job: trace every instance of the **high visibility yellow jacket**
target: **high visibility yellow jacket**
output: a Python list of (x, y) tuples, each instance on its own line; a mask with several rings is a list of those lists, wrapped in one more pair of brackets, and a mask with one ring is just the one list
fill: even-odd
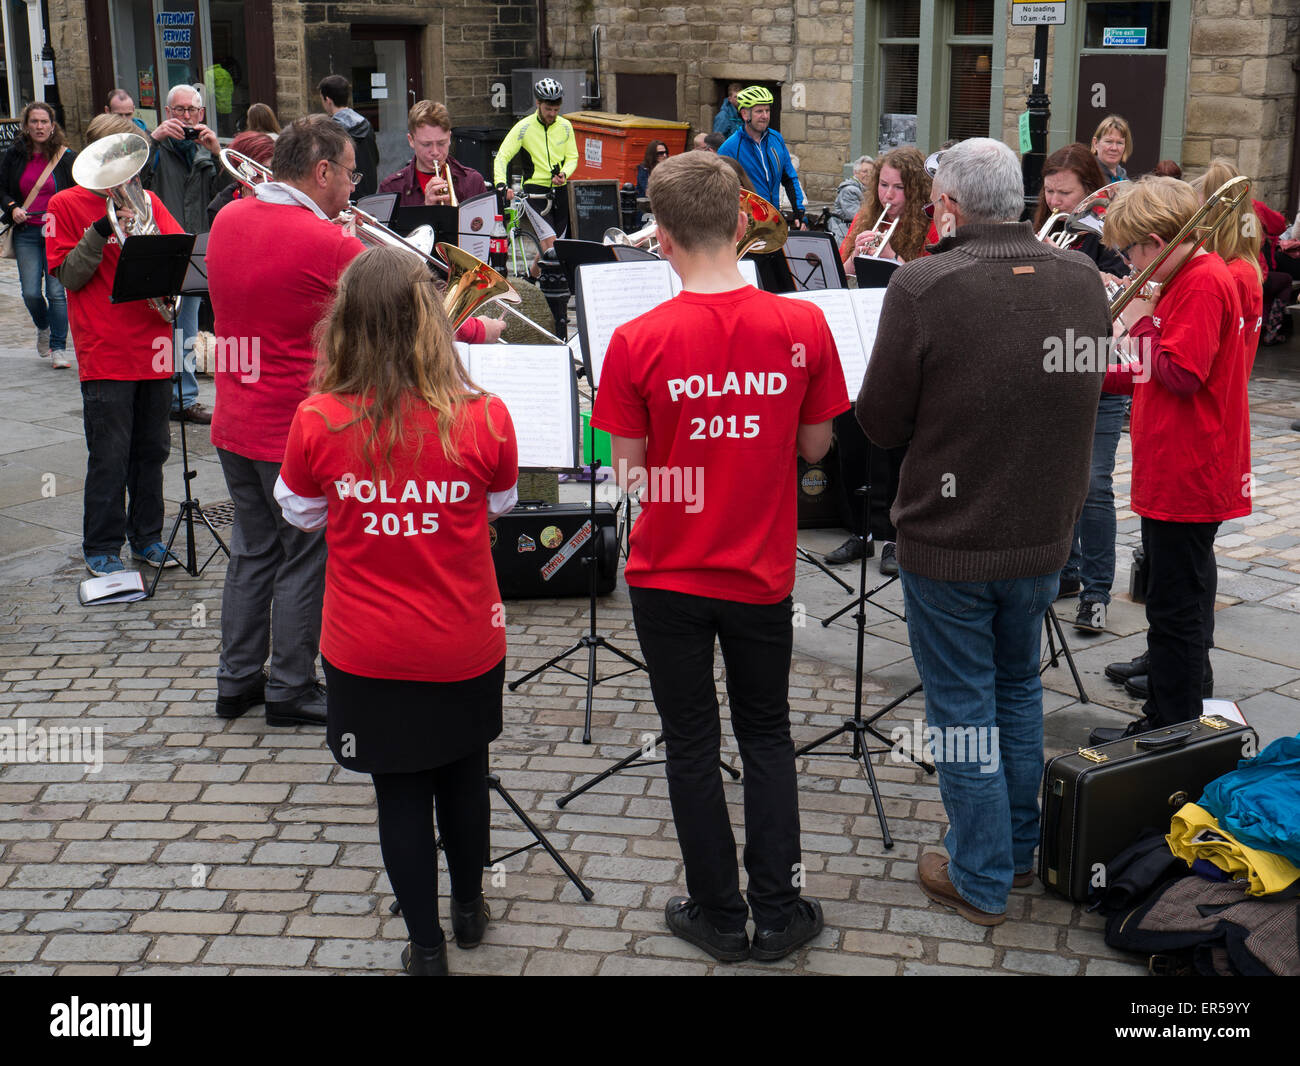
[(496, 158), (494, 172), (494, 185), (507, 184), (509, 164), (522, 148), (532, 160), (532, 170), (524, 179), (524, 185), (551, 187), (552, 168), (557, 164), (565, 178), (571, 177), (578, 164), (576, 140), (572, 124), (561, 115), (549, 127), (543, 124), (536, 110), (520, 121), (507, 133)]

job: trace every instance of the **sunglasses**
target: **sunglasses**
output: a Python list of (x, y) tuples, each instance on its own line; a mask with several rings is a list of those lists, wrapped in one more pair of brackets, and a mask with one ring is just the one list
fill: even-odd
[(670, 154), (668, 150), (664, 149), (660, 149), (656, 151), (656, 155), (666, 157)]

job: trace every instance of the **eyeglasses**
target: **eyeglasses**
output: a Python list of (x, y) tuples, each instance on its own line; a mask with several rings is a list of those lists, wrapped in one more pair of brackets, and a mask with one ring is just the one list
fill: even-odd
[(1129, 256), (1129, 254), (1134, 247), (1143, 242), (1138, 241), (1129, 244), (1123, 248), (1118, 250), (1118, 254), (1125, 264), (1131, 267), (1133, 265)]
[[(937, 201), (926, 204), (923, 210), (924, 215), (929, 219), (933, 220), (935, 216), (938, 206)], [(954, 206), (960, 203), (950, 196), (946, 197)], [(946, 196), (948, 194), (942, 194)]]
[(351, 185), (356, 186), (361, 182), (363, 175), (360, 171), (348, 168), (344, 166), (336, 160), (327, 158), (326, 162), (331, 163), (337, 166), (347, 174)]
[(203, 107), (183, 106), (170, 106), (169, 110), (175, 113), (185, 115), (198, 115), (203, 111)]

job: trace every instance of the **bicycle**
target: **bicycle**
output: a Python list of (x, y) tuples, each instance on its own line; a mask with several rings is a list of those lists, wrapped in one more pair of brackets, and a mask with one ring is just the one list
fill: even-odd
[(522, 278), (531, 278), (533, 266), (541, 259), (542, 250), (536, 236), (523, 226), (524, 213), (522, 197), (516, 197), (505, 206), (503, 219), (509, 243), (507, 257), (507, 275)]

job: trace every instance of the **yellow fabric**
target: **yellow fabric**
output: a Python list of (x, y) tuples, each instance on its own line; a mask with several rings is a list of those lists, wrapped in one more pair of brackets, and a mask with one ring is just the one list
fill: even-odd
[(1198, 859), (1209, 861), (1235, 879), (1249, 879), (1248, 894), (1258, 896), (1267, 895), (1285, 888), (1300, 877), (1300, 870), (1282, 856), (1246, 846), (1238, 841), (1207, 811), (1195, 804), (1188, 803), (1174, 814), (1166, 840), (1173, 854), (1182, 859), (1190, 866)]

